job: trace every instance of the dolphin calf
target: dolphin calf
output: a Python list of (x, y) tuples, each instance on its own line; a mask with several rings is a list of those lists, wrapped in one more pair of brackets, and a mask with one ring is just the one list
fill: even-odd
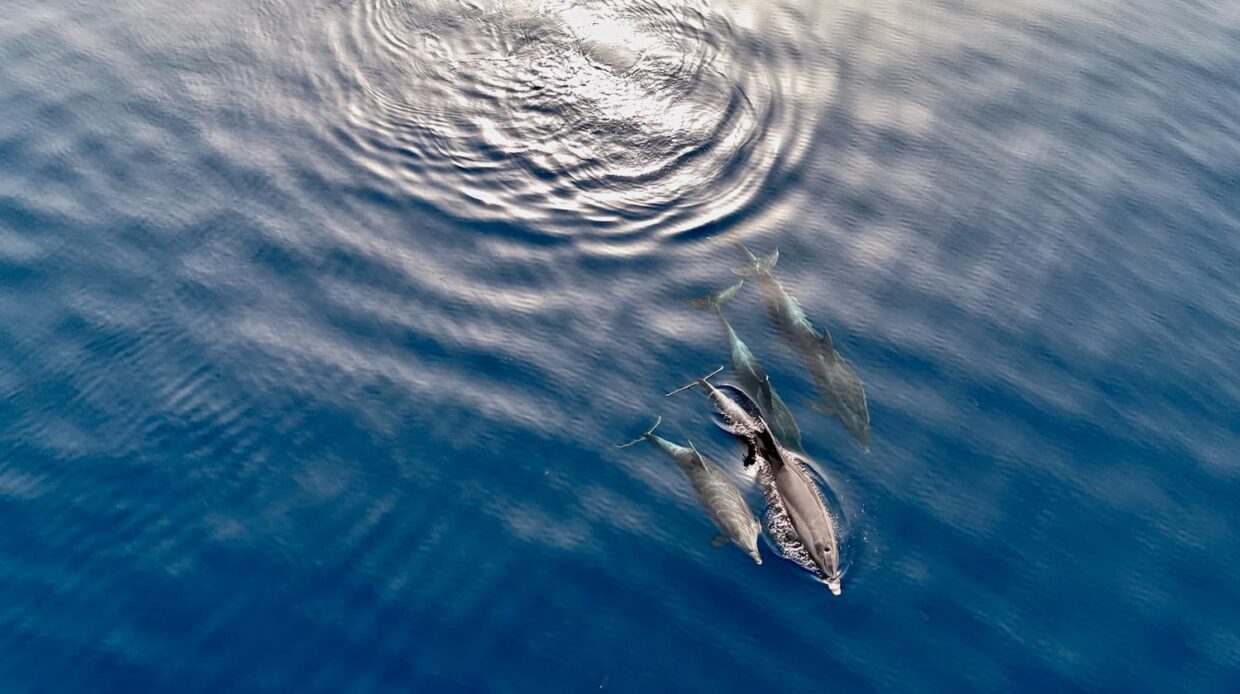
[(774, 389), (769, 376), (746, 345), (738, 336), (722, 312), (721, 306), (734, 296), (744, 284), (742, 280), (726, 288), (688, 302), (692, 307), (714, 310), (723, 329), (729, 348), (732, 370), (742, 389), (756, 401), (764, 418), (781, 444), (794, 451), (804, 452), (800, 430), (790, 410)]
[(746, 247), (740, 246), (747, 258), (747, 264), (734, 270), (735, 274), (755, 278), (770, 321), (787, 344), (803, 358), (820, 398), (817, 409), (826, 415), (836, 417), (867, 451), (871, 432), (868, 408), (862, 382), (849, 362), (835, 350), (829, 332), (817, 328), (810, 322), (797, 302), (784, 288), (773, 274), (773, 269), (778, 259), (778, 249), (763, 258), (755, 257)]
[(772, 527), (772, 533), (787, 555), (815, 574), (836, 595), (841, 595), (843, 571), (841, 567), (835, 521), (827, 509), (820, 492), (797, 457), (779, 444), (761, 416), (757, 404), (738, 388), (723, 385), (716, 387), (708, 382), (713, 373), (669, 394), (699, 386), (706, 389), (715, 408), (716, 424), (743, 442), (747, 448), (745, 463), (747, 467), (757, 463), (764, 480), (764, 492), (769, 508), (768, 518), (786, 524), (786, 533), (778, 527)]
[(629, 447), (644, 440), (648, 441), (671, 457), (688, 478), (699, 502), (705, 509), (721, 533), (712, 544), (717, 547), (729, 540), (747, 553), (760, 566), (762, 561), (757, 545), (757, 539), (761, 526), (736, 486), (723, 470), (703, 457), (689, 440), (689, 448), (675, 444), (652, 433), (662, 421), (658, 417), (652, 427), (641, 436), (617, 447)]

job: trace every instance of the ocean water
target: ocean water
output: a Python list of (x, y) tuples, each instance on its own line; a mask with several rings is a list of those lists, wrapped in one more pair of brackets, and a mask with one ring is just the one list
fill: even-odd
[[(781, 0), (341, 0), (220, 2), (7, 0), (0, 29), (0, 691), (623, 692), (1240, 691), (1240, 4), (1219, 1)], [(768, 550), (762, 567), (732, 547), (711, 548), (714, 530), (676, 466), (649, 447), (616, 450), (661, 414), (665, 436), (694, 443), (732, 474), (756, 509), (761, 497), (699, 395), (662, 393), (728, 361), (718, 322), (682, 301), (733, 282), (739, 244), (780, 255), (776, 273), (865, 382), (874, 429), (869, 453), (806, 403), (815, 395), (802, 365), (777, 339), (748, 287), (725, 310), (790, 406), (845, 515), (850, 566), (840, 598)]]

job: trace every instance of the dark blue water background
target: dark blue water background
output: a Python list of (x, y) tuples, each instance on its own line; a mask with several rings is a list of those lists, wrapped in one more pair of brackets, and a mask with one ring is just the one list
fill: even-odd
[[(8, 0), (0, 17), (0, 683), (3, 691), (629, 692), (1240, 691), (1240, 11), (1234, 1), (692, 2), (124, 1), (116, 3)], [(866, 384), (875, 431), (870, 453), (804, 404), (814, 393), (797, 358), (778, 343), (749, 289), (726, 310), (786, 398), (849, 516), (852, 566), (838, 599), (789, 563), (709, 546), (714, 531), (673, 464), (651, 448), (613, 449), (662, 414), (666, 436), (692, 439), (758, 499), (733, 445), (712, 428), (701, 396), (660, 394), (727, 360), (718, 323), (679, 301), (731, 282), (737, 242), (782, 253), (776, 272), (853, 363)]]

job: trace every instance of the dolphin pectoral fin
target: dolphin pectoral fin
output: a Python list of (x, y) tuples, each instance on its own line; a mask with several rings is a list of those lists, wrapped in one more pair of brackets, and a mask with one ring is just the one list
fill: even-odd
[(721, 547), (725, 545), (729, 540), (729, 538), (722, 534), (715, 537), (711, 542), (711, 546), (716, 549)]

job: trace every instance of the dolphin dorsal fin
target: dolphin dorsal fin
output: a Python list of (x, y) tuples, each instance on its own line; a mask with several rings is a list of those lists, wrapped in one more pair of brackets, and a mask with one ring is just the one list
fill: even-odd
[(705, 470), (707, 466), (705, 460), (701, 453), (700, 453), (691, 439), (687, 439), (688, 446), (693, 453), (698, 464)]
[(832, 337), (828, 331), (824, 328), (820, 328), (810, 323), (810, 328), (814, 336), (826, 352), (834, 359), (835, 354)]

